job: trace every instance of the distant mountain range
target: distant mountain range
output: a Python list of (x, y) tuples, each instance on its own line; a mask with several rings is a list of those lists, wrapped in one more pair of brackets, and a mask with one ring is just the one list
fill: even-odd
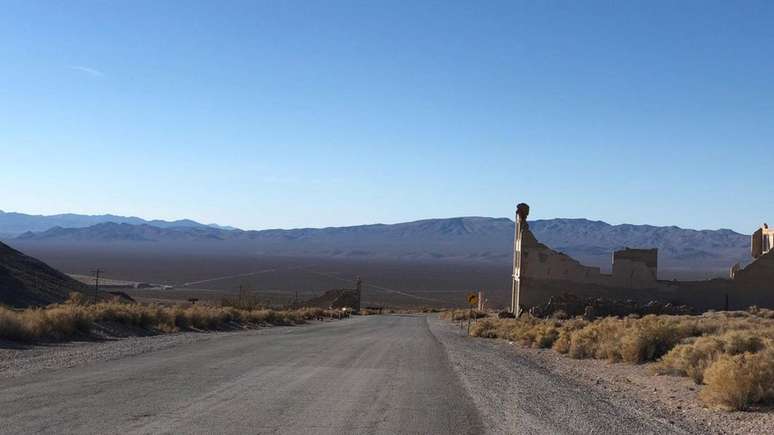
[(176, 228), (174, 227), (233, 229), (233, 227), (226, 227), (215, 224), (202, 224), (192, 220), (186, 219), (173, 221), (155, 220), (150, 221), (135, 217), (118, 216), (109, 214), (99, 215), (66, 214), (50, 215), (33, 215), (11, 212), (4, 212), (0, 209), (0, 235), (11, 237), (27, 232), (36, 232), (45, 231), (54, 227), (73, 228), (82, 228), (104, 223), (123, 223), (135, 225), (146, 224), (161, 228)]
[[(161, 226), (152, 221), (136, 224), (129, 222), (106, 222), (79, 228), (52, 227), (40, 232), (27, 232), (13, 239), (13, 243), (58, 244), (140, 244), (169, 248), (206, 244), (206, 249), (248, 253), (252, 255), (269, 255), (396, 259), (414, 261), (446, 260), (451, 261), (482, 261), (506, 264), (511, 261), (514, 227), (510, 218), (459, 217), (444, 219), (433, 219), (388, 225), (381, 224), (313, 229), (246, 231), (198, 224), (192, 221), (176, 221), (194, 224), (178, 225), (168, 222)], [(696, 230), (645, 225), (611, 225), (604, 222), (581, 219), (550, 219), (530, 221), (530, 227), (540, 241), (555, 249), (569, 254), (585, 264), (598, 266), (609, 272), (612, 251), (626, 247), (658, 247), (661, 278), (725, 276), (728, 268), (736, 262), (746, 263), (750, 261), (750, 237), (730, 230)], [(8, 232), (0, 219), (0, 233)]]

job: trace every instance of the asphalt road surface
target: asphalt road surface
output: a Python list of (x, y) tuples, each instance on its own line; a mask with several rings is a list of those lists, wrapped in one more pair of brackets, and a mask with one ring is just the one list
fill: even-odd
[(0, 432), (9, 433), (261, 433), (315, 434), (328, 433), (479, 433), (483, 431), (479, 414), (451, 367), (443, 346), (429, 330), (426, 319), (421, 316), (370, 316), (306, 327), (266, 329), (190, 344), (132, 357), (95, 363), (76, 368), (48, 371), (12, 379), (0, 380)]
[(569, 377), (554, 373), (513, 351), (512, 346), (463, 336), (455, 327), (432, 318), (394, 315), (361, 317), (300, 327), (282, 327), (224, 334), (147, 353), (87, 363), (74, 368), (45, 370), (0, 380), (0, 433), (101, 433), (370, 434), (563, 433), (682, 433), (694, 431), (681, 429), (639, 402), (613, 398), (604, 392), (590, 390)]

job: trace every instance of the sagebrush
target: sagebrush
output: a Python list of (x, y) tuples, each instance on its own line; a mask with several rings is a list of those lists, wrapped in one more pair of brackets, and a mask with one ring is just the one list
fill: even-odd
[(488, 315), (486, 312), (482, 311), (466, 309), (453, 309), (451, 310), (447, 310), (440, 313), (440, 318), (444, 320), (461, 321), (459, 320), (477, 319), (487, 317)]
[(171, 332), (183, 330), (212, 330), (229, 326), (258, 325), (286, 325), (301, 324), (308, 320), (334, 316), (331, 312), (317, 308), (307, 308), (292, 310), (282, 310), (264, 309), (246, 310), (229, 307), (201, 305), (184, 306), (167, 306), (114, 302), (104, 302), (90, 305), (81, 303), (76, 295), (69, 303), (22, 310), (16, 310), (0, 307), (0, 338), (18, 341), (53, 340), (67, 339), (80, 334), (88, 334), (98, 322), (112, 322), (141, 328), (158, 332)]
[(754, 307), (747, 311), (711, 312), (698, 316), (649, 315), (642, 317), (632, 316), (624, 318), (609, 317), (590, 321), (580, 319), (539, 319), (527, 316), (517, 319), (500, 319), (488, 318), (478, 321), (471, 329), (471, 336), (507, 339), (528, 347), (549, 348), (573, 358), (591, 358), (639, 364), (654, 361), (653, 370), (657, 373), (691, 377), (697, 384), (706, 384), (700, 397), (708, 405), (733, 410), (745, 409), (752, 405), (774, 401), (774, 311)]

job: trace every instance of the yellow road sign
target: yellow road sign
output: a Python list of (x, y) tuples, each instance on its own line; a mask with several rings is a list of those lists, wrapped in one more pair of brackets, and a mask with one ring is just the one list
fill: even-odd
[(467, 300), (470, 305), (473, 306), (477, 305), (478, 303), (478, 294), (476, 293), (469, 293), (467, 296)]

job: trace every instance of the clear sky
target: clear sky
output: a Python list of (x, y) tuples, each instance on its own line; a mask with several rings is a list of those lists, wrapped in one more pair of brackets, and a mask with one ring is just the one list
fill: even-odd
[(774, 2), (770, 1), (438, 1), (76, 1), (0, 0), (0, 210), (33, 213), (112, 213), (164, 219), (187, 218), (254, 229), (277, 227), (332, 226), (467, 215), (512, 216), (516, 202), (528, 201), (534, 218), (583, 217), (608, 221), (703, 228), (731, 228), (747, 234), (764, 221), (774, 221)]

